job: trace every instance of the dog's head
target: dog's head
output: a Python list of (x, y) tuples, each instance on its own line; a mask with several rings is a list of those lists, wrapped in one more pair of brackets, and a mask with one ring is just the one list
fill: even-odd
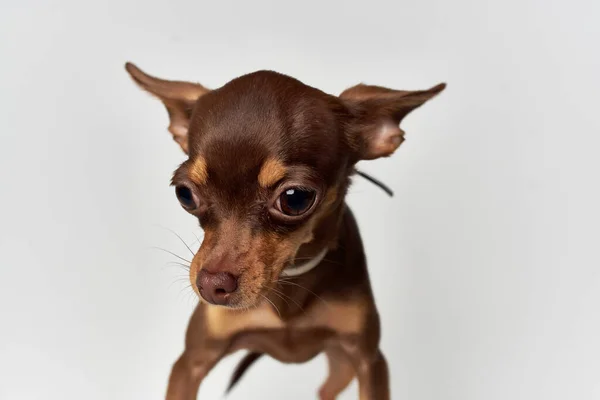
[(175, 172), (172, 181), (178, 199), (184, 209), (198, 219), (206, 234), (190, 268), (190, 280), (195, 291), (208, 302), (236, 308), (249, 307), (259, 303), (284, 269), (292, 263), (301, 247), (313, 248), (315, 253), (332, 243), (350, 176), (357, 161), (390, 156), (404, 140), (404, 133), (398, 126), (405, 116), (443, 90), (444, 83), (423, 91), (399, 91), (376, 86), (357, 85), (334, 97), (280, 73), (261, 71), (242, 76), (213, 91), (194, 83), (163, 80), (150, 76), (128, 62), (126, 69), (137, 84), (163, 102), (170, 117), (169, 130), (188, 158)]

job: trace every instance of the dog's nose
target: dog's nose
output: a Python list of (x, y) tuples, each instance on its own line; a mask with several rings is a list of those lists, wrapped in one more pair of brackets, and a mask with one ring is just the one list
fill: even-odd
[(211, 304), (222, 305), (227, 304), (231, 293), (236, 292), (238, 285), (237, 278), (227, 272), (223, 272), (211, 273), (204, 268), (199, 271), (197, 276), (196, 283), (202, 297)]

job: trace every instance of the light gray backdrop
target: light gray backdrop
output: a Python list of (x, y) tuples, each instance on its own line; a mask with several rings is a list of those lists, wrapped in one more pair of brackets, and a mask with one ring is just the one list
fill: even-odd
[[(357, 182), (349, 196), (365, 238), (374, 289), (383, 321), (382, 346), (390, 362), (393, 399), (435, 400), (600, 399), (600, 333), (599, 178), (600, 125), (598, 115), (600, 80), (600, 4), (596, 1), (447, 1), (289, 2), (145, 1), (106, 0), (97, 2), (71, 1), (1, 1), (0, 20), (0, 399), (4, 400), (53, 399), (161, 399), (170, 367), (182, 349), (184, 331), (194, 303), (180, 269), (167, 263), (175, 258), (151, 248), (158, 245), (186, 257), (186, 250), (166, 228), (173, 229), (191, 243), (198, 232), (195, 221), (181, 210), (169, 185), (170, 174), (184, 158), (166, 131), (167, 117), (162, 105), (136, 88), (122, 68), (127, 59), (162, 77), (196, 80), (214, 89), (236, 76), (259, 69), (275, 69), (333, 94), (361, 81), (401, 89), (421, 89), (446, 80), (446, 92), (404, 120), (408, 138), (394, 158), (363, 164), (362, 168), (387, 182), (398, 194), (393, 200), (362, 180)], [(266, 359), (252, 368), (231, 399), (311, 399), (325, 375), (325, 361), (320, 356), (308, 365), (284, 366)], [(239, 354), (221, 363), (202, 386), (200, 399), (219, 399)], [(356, 399), (355, 384), (341, 397)]]

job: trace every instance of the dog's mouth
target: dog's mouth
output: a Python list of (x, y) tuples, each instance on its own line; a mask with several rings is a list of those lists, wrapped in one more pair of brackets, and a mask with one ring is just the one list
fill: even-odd
[(327, 254), (327, 249), (325, 248), (312, 258), (298, 259), (291, 258), (282, 265), (276, 268), (265, 269), (261, 277), (251, 276), (253, 274), (242, 275), (239, 280), (240, 286), (236, 292), (230, 294), (226, 294), (227, 304), (223, 304), (230, 308), (250, 308), (258, 306), (265, 302), (270, 304), (272, 295), (276, 298), (281, 298), (281, 294), (278, 294), (277, 285), (295, 285), (293, 278), (309, 273), (320, 264)]

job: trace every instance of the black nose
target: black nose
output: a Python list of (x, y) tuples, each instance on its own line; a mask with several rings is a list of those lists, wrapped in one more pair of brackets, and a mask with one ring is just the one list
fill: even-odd
[(230, 295), (237, 290), (237, 278), (227, 272), (222, 272), (212, 273), (203, 268), (199, 272), (196, 281), (196, 283), (202, 297), (209, 303), (219, 305), (225, 305), (228, 303)]

